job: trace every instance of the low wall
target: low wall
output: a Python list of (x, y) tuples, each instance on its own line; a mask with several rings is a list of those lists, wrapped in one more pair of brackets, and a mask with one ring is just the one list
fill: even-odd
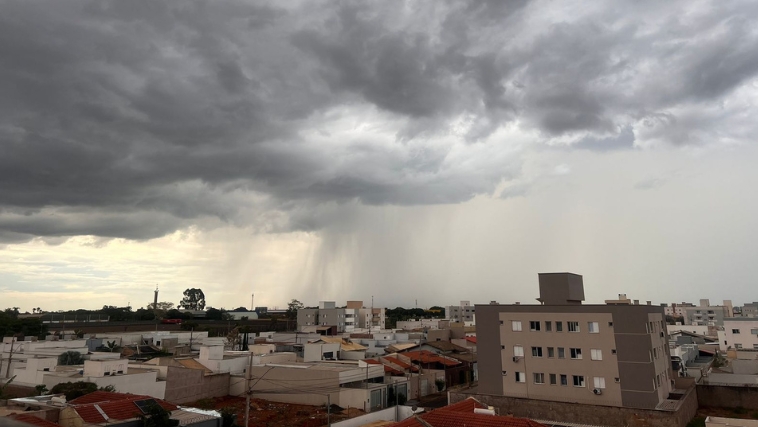
[(332, 427), (357, 427), (378, 421), (401, 421), (413, 415), (413, 411), (411, 407), (400, 405), (399, 406), (387, 408), (379, 411), (372, 412), (368, 414), (331, 424)]
[(486, 405), (492, 406), (502, 415), (511, 414), (517, 417), (522, 417), (540, 420), (550, 420), (568, 423), (586, 424), (602, 426), (635, 427), (684, 427), (696, 414), (698, 406), (695, 388), (691, 388), (682, 399), (681, 405), (677, 411), (664, 411), (593, 405), (519, 398), (480, 394), (467, 390), (449, 393), (449, 403), (455, 403), (472, 396)]
[(705, 407), (735, 408), (740, 407), (747, 409), (758, 409), (758, 387), (754, 386), (718, 385), (709, 385), (697, 384), (697, 396), (699, 405)]

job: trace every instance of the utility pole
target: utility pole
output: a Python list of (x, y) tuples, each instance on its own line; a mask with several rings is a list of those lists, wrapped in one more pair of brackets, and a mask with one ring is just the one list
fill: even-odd
[(13, 351), (14, 349), (15, 337), (11, 337), (11, 346), (9, 354), (8, 366), (6, 368), (6, 373), (5, 377), (10, 379), (10, 370), (12, 362)]
[(251, 397), (252, 392), (250, 383), (251, 379), (252, 361), (252, 352), (249, 352), (249, 365), (246, 374), (246, 396), (245, 419), (245, 427), (249, 427), (249, 413)]

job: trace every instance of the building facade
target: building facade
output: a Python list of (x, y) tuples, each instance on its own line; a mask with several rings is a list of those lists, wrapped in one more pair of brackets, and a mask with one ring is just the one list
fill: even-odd
[(474, 313), (474, 306), (471, 305), (470, 301), (460, 301), (460, 304), (457, 306), (446, 306), (446, 317), (452, 321), (457, 322), (474, 322), (475, 318)]
[(721, 350), (724, 351), (731, 349), (740, 350), (758, 350), (758, 319), (745, 317), (725, 319), (723, 331), (719, 331), (719, 345)]
[(523, 398), (611, 406), (652, 409), (668, 397), (673, 379), (670, 370), (670, 358), (663, 307), (648, 305), (581, 305), (584, 298), (582, 276), (570, 273), (539, 274), (540, 299), (541, 305), (476, 305), (478, 353), (479, 389), (481, 393)]
[(723, 326), (724, 318), (733, 318), (733, 309), (731, 301), (725, 300), (724, 305), (718, 306), (712, 306), (708, 299), (701, 299), (699, 306), (689, 307), (685, 307), (685, 324), (694, 325), (719, 326)]

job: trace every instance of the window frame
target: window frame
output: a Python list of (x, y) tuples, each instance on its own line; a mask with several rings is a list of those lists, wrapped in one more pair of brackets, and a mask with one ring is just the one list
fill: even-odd
[(571, 333), (579, 333), (581, 332), (580, 325), (578, 321), (567, 321), (567, 331)]
[(522, 330), (522, 322), (519, 320), (513, 320), (511, 321), (512, 331), (515, 332), (521, 332)]
[(570, 359), (575, 360), (581, 360), (583, 359), (582, 354), (582, 349), (580, 348), (570, 348)]
[[(586, 384), (585, 377), (582, 375), (572, 375), (573, 385), (574, 387), (581, 388), (586, 388)], [(578, 382), (581, 384), (577, 385), (577, 383)]]

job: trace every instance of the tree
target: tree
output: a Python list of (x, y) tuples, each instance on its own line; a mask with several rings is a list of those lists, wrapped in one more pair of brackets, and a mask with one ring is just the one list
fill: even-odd
[(66, 351), (58, 356), (58, 365), (76, 365), (83, 364), (84, 360), (81, 354), (77, 351)]
[(73, 382), (59, 383), (51, 389), (51, 394), (65, 394), (67, 400), (71, 400), (98, 390), (97, 384), (90, 382), (79, 381), (77, 382)]
[(226, 406), (228, 407), (220, 408), (219, 412), (222, 418), (222, 427), (236, 427), (236, 419), (237, 415), (236, 412), (236, 408), (232, 406)]
[(297, 311), (300, 309), (304, 308), (304, 304), (299, 301), (295, 299), (292, 299), (288, 305), (288, 307), (286, 311), (286, 317), (290, 320), (296, 320), (297, 318)]
[[(174, 308), (174, 304), (170, 302), (159, 302), (157, 303), (149, 303), (146, 308), (154, 313), (154, 317), (153, 318), (157, 317), (161, 318), (165, 317), (166, 313)], [(152, 320), (151, 318), (147, 320)]]
[(45, 395), (49, 391), (46, 386), (47, 385), (41, 384), (36, 386), (35, 387), (35, 394), (36, 396), (40, 396)]
[(186, 289), (183, 294), (184, 296), (178, 307), (190, 310), (203, 310), (205, 307), (205, 296), (202, 290), (198, 288), (189, 288), (191, 289)]
[(222, 320), (223, 318), (223, 312), (220, 310), (211, 307), (206, 310), (206, 314), (205, 318), (208, 320)]
[(142, 423), (142, 427), (174, 427), (179, 425), (179, 420), (174, 420), (170, 418), (171, 414), (156, 402), (153, 400), (147, 402), (145, 414), (138, 414), (138, 417)]

